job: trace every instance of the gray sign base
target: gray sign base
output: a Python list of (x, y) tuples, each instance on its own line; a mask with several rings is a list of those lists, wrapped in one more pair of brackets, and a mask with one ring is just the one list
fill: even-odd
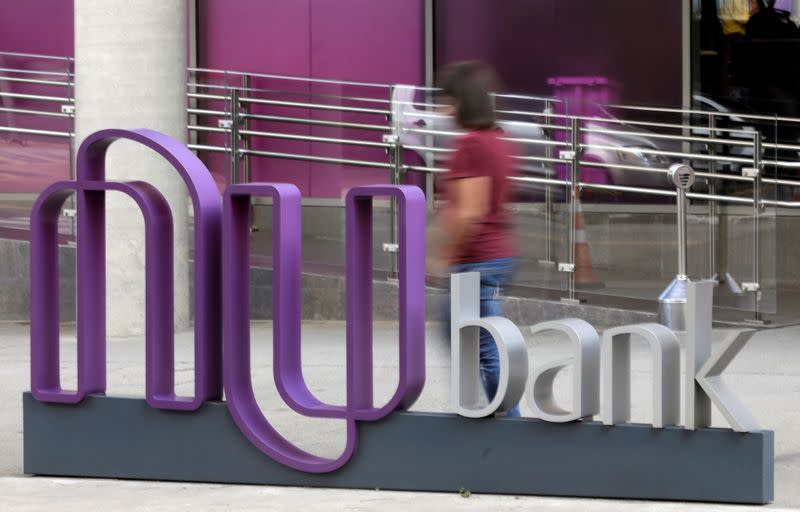
[(91, 396), (78, 406), (41, 403), (24, 393), (24, 470), (26, 474), (274, 485), (454, 492), (463, 488), (475, 493), (489, 493), (754, 503), (773, 501), (773, 432), (765, 431), (743, 434), (721, 429), (703, 429), (692, 432), (679, 428), (655, 429), (646, 425), (627, 424), (612, 427), (593, 422), (554, 424), (527, 418), (466, 419), (451, 414), (399, 412), (377, 423), (360, 423), (357, 453), (342, 469), (330, 474), (307, 474), (284, 467), (265, 456), (240, 433), (223, 402), (213, 402), (192, 413), (151, 409), (143, 399)]

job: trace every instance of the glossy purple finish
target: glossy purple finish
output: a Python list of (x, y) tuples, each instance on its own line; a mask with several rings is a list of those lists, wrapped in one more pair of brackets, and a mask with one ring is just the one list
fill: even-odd
[[(165, 135), (148, 129), (127, 130), (112, 129), (99, 131), (86, 138), (77, 154), (77, 181), (56, 183), (43, 192), (31, 211), (31, 383), (33, 396), (42, 401), (78, 403), (89, 393), (104, 393), (106, 388), (105, 316), (105, 191), (121, 191), (132, 197), (140, 207), (145, 221), (146, 259), (146, 398), (151, 407), (194, 411), (206, 400), (222, 398), (220, 300), (220, 278), (219, 274), (221, 203), (215, 184), (202, 162), (181, 143)], [(161, 194), (149, 184), (138, 182), (105, 182), (105, 157), (108, 147), (117, 139), (133, 140), (152, 149), (165, 158), (184, 179), (192, 199), (195, 213), (195, 397), (176, 396), (174, 388), (173, 281), (173, 226), (169, 206)], [(71, 191), (77, 194), (77, 214), (78, 389), (73, 391), (61, 389), (59, 370), (59, 334), (57, 222), (60, 208)]]
[[(356, 420), (375, 421), (397, 409), (410, 406), (417, 399), (424, 385), (424, 320), (425, 202), (420, 188), (407, 186), (367, 186), (352, 189), (347, 197), (347, 397), (345, 406), (322, 403), (311, 393), (302, 375), (300, 328), (301, 313), (300, 280), (301, 246), (300, 193), (296, 186), (286, 184), (255, 183), (228, 187), (224, 199), (223, 275), (225, 300), (223, 304), (225, 393), (232, 416), (242, 432), (266, 455), (294, 469), (318, 473), (334, 471), (346, 463), (354, 452), (357, 440)], [(295, 447), (273, 428), (261, 412), (255, 399), (250, 372), (249, 305), (249, 207), (252, 196), (268, 196), (274, 199), (273, 230), (273, 308), (274, 378), (280, 395), (292, 409), (306, 416), (343, 419), (347, 422), (347, 441), (343, 452), (336, 460), (319, 457)], [(383, 407), (375, 407), (373, 402), (372, 321), (372, 199), (375, 195), (397, 197), (399, 208), (400, 252), (399, 256), (400, 324), (399, 343), (400, 357), (398, 386), (392, 398)]]

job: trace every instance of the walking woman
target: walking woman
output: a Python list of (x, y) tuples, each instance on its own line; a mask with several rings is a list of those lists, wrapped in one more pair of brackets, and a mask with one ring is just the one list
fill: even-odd
[[(457, 138), (444, 180), (444, 191), (446, 203), (440, 218), (438, 247), (433, 248), (439, 267), (450, 266), (449, 273), (480, 272), (480, 316), (502, 316), (501, 295), (511, 276), (517, 251), (511, 215), (506, 205), (513, 197), (513, 184), (509, 179), (514, 173), (511, 142), (502, 139), (503, 133), (496, 125), (495, 104), (491, 92), (496, 90), (495, 75), (489, 67), (479, 62), (464, 62), (449, 66), (444, 72), (439, 85), (443, 92), (442, 103), (464, 133)], [(488, 331), (481, 329), (480, 340), (480, 367), (483, 386), (490, 401), (498, 389), (499, 357), (496, 345)], [(508, 412), (507, 416), (520, 416), (518, 406)]]

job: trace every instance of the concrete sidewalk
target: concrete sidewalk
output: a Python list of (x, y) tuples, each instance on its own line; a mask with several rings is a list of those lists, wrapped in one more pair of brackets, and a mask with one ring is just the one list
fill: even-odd
[[(54, 510), (70, 512), (87, 509), (147, 511), (156, 510), (283, 510), (300, 507), (304, 510), (433, 510), (676, 511), (749, 510), (766, 508), (684, 503), (476, 495), (465, 498), (456, 493), (418, 493), (195, 484), (31, 477), (22, 475), (22, 392), (29, 389), (28, 327), (23, 325), (0, 324), (0, 400), (7, 405), (0, 419), (0, 511)], [(758, 333), (725, 373), (732, 387), (765, 427), (775, 431), (775, 503), (766, 507), (772, 510), (800, 510), (800, 326)], [(258, 400), (273, 426), (300, 447), (326, 457), (337, 455), (344, 445), (344, 429), (337, 421), (305, 418), (291, 411), (278, 397), (271, 375), (271, 323), (258, 323), (253, 325), (252, 371)], [(306, 322), (303, 326), (303, 359), (309, 387), (324, 401), (341, 402), (344, 396), (344, 322)], [(117, 338), (108, 342), (108, 395), (144, 395), (144, 343), (142, 338)], [(443, 411), (448, 409), (449, 385), (449, 348), (438, 335), (437, 325), (428, 328), (427, 361), (427, 385), (414, 410)], [(375, 334), (376, 402), (387, 399), (397, 381), (396, 323), (376, 323)], [(644, 346), (634, 345), (633, 421), (647, 422), (651, 413), (649, 402), (650, 385), (649, 362)], [(192, 333), (186, 332), (176, 335), (176, 381), (179, 393), (193, 393)], [(62, 382), (65, 387), (75, 386), (75, 329), (65, 328), (62, 334)], [(528, 338), (531, 356), (538, 364), (559, 357), (563, 344), (555, 337)], [(557, 379), (557, 399), (569, 396), (569, 373)], [(727, 426), (715, 410), (714, 425)]]

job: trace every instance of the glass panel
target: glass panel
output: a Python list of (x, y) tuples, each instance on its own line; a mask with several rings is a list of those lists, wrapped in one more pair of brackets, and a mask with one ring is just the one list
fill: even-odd
[[(28, 213), (37, 194), (54, 181), (71, 179), (73, 117), (70, 112), (72, 105), (72, 59), (15, 55), (0, 53), (0, 178), (0, 195), (0, 236), (7, 238), (27, 239)], [(65, 221), (65, 234), (69, 234), (70, 221)]]

